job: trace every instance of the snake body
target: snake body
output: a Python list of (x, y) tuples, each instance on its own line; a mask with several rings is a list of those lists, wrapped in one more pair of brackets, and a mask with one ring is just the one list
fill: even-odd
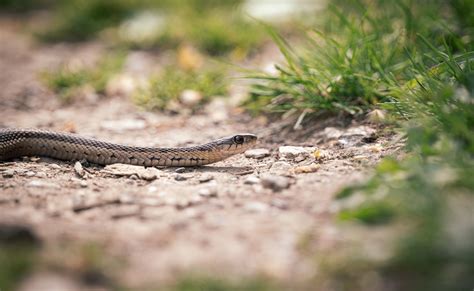
[(27, 129), (7, 128), (0, 130), (0, 161), (26, 156), (41, 156), (64, 160), (86, 160), (92, 163), (103, 165), (118, 163), (146, 166), (199, 166), (217, 162), (244, 151), (256, 144), (257, 136), (250, 134), (240, 134), (223, 138), (204, 144), (195, 146), (170, 148), (129, 146), (106, 142), (73, 134), (37, 129)]

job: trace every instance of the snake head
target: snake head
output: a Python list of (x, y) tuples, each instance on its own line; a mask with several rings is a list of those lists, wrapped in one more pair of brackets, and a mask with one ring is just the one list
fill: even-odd
[(248, 149), (252, 147), (256, 144), (257, 139), (258, 139), (256, 135), (251, 134), (247, 133), (241, 133), (243, 134), (238, 134), (228, 137), (226, 137), (216, 141), (215, 143), (223, 155), (228, 156), (245, 152)]

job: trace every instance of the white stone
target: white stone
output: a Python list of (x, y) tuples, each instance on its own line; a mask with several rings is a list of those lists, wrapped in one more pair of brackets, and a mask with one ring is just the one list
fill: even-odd
[(279, 155), (281, 158), (288, 159), (294, 159), (297, 157), (301, 156), (306, 157), (310, 155), (306, 149), (302, 147), (292, 146), (280, 146), (278, 152), (279, 150)]
[(256, 149), (250, 149), (244, 152), (245, 157), (249, 158), (260, 159), (265, 157), (270, 156), (270, 151), (267, 149), (263, 148), (260, 148)]
[(244, 209), (248, 211), (249, 212), (263, 212), (267, 210), (268, 210), (269, 206), (266, 204), (261, 202), (255, 201), (251, 202), (249, 202), (244, 205)]
[(183, 91), (182, 92), (179, 98), (182, 104), (188, 107), (192, 107), (195, 106), (200, 103), (203, 98), (202, 94), (199, 92), (194, 90), (190, 90), (188, 89)]

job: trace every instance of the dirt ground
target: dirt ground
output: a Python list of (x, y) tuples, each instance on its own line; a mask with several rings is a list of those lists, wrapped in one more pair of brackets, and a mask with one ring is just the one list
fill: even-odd
[[(63, 62), (77, 59), (86, 62), (99, 56), (106, 48), (96, 43), (41, 45), (36, 43), (13, 21), (2, 19), (0, 25), (0, 127), (33, 127), (75, 132), (79, 134), (124, 144), (158, 146), (181, 146), (199, 143), (240, 132), (252, 132), (259, 136), (258, 148), (269, 149), (269, 156), (261, 158), (239, 156), (205, 167), (180, 169), (170, 168), (156, 170), (151, 177), (141, 177), (139, 168), (125, 169), (129, 173), (118, 173), (112, 169), (92, 165), (83, 167), (84, 173), (74, 167), (75, 163), (41, 158), (26, 158), (17, 161), (0, 163), (0, 224), (27, 225), (42, 241), (41, 256), (43, 264), (22, 282), (20, 290), (78, 290), (93, 286), (101, 286), (106, 289), (116, 286), (138, 287), (159, 285), (190, 274), (208, 274), (236, 279), (262, 276), (284, 282), (300, 282), (310, 279), (317, 270), (314, 258), (301, 251), (301, 245), (308, 236), (316, 238), (316, 244), (324, 247), (340, 239), (333, 215), (337, 208), (333, 202), (333, 195), (345, 185), (366, 178), (372, 166), (382, 157), (393, 152), (398, 147), (393, 137), (366, 123), (344, 123), (335, 119), (328, 121), (306, 120), (302, 130), (292, 130), (294, 120), (271, 123), (261, 118), (254, 119), (220, 99), (210, 104), (201, 113), (169, 115), (141, 110), (125, 97), (88, 98), (70, 105), (63, 105), (40, 81), (39, 74)], [(142, 52), (134, 52), (131, 62), (151, 64), (160, 62), (160, 55)], [(293, 155), (282, 152), (281, 146), (300, 146), (305, 152)]]

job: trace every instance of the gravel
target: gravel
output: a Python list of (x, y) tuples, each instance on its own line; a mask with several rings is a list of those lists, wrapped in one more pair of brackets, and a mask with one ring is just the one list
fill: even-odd
[(290, 180), (286, 177), (274, 175), (266, 175), (261, 178), (261, 183), (264, 188), (270, 189), (276, 192), (289, 188), (290, 184)]

